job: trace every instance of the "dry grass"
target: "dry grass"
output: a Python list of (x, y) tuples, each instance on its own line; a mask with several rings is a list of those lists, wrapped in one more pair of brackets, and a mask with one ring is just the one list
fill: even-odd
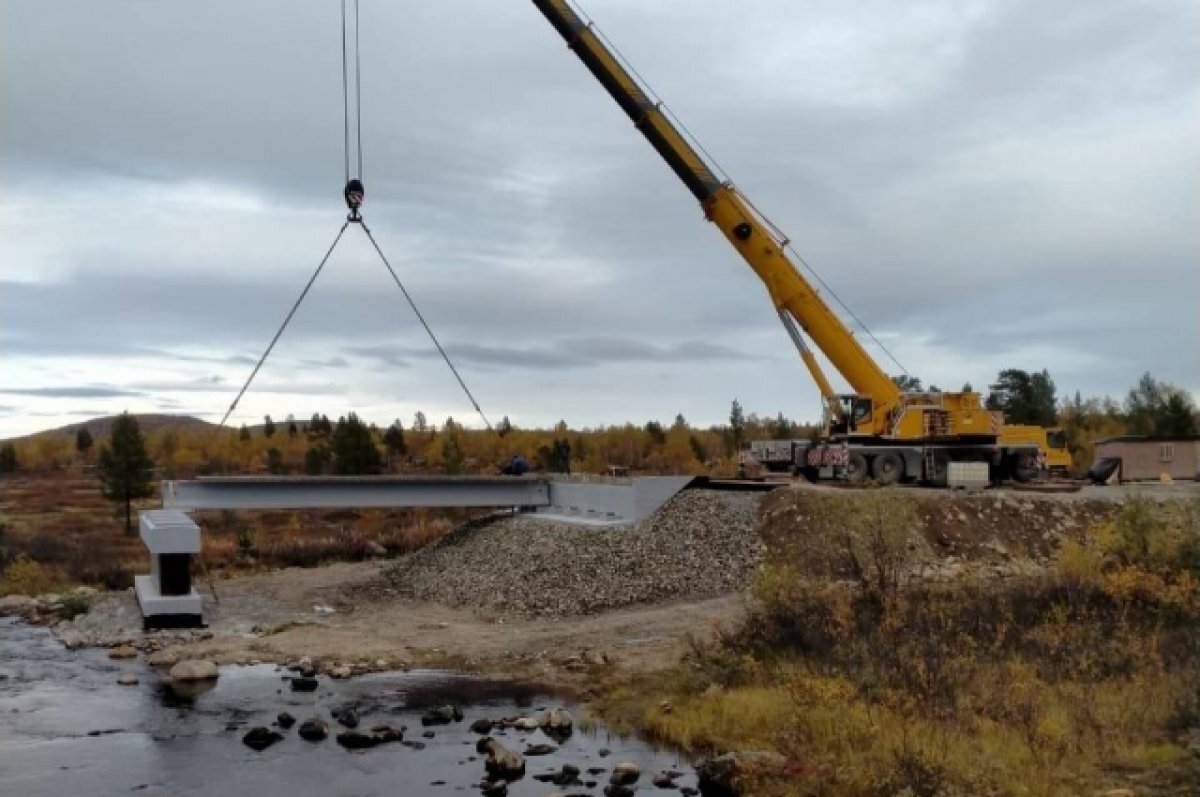
[[(139, 538), (125, 536), (122, 521), (110, 503), (101, 497), (98, 483), (89, 475), (76, 473), (46, 473), (5, 478), (3, 486), (3, 514), (0, 521), (0, 593), (34, 594), (60, 590), (77, 583), (117, 590), (131, 586), (134, 573), (149, 572), (150, 560)], [(206, 566), (215, 572), (235, 572), (293, 566), (312, 566), (335, 561), (357, 561), (373, 556), (380, 545), (390, 555), (406, 554), (442, 537), (456, 523), (469, 517), (461, 511), (415, 510), (269, 512), (207, 512), (194, 514), (204, 531), (203, 555)], [(141, 502), (138, 508), (156, 508), (156, 498)]]
[[(903, 496), (859, 496), (834, 498), (854, 505), (824, 507), (841, 522), (827, 525), (828, 537), (805, 542), (802, 562), (788, 560), (795, 547), (780, 548), (756, 587), (757, 609), (746, 623), (712, 644), (698, 644), (681, 665), (657, 679), (616, 685), (603, 700), (602, 712), (690, 750), (769, 749), (785, 754), (793, 765), (786, 778), (745, 784), (748, 794), (829, 795), (1071, 795), (1124, 786), (1142, 793), (1171, 793), (1200, 774), (1185, 745), (1200, 729), (1200, 550), (1195, 507), (1135, 502), (1061, 555), (1059, 569), (1039, 578), (998, 582), (963, 581), (932, 586), (904, 578), (906, 558), (916, 555), (901, 532), (914, 515)], [(840, 575), (841, 581), (810, 578), (815, 547), (828, 556), (818, 569)]]

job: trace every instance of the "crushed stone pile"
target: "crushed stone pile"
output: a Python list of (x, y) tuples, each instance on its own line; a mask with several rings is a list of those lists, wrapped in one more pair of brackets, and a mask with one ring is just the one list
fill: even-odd
[(633, 526), (599, 527), (561, 523), (525, 516), (494, 517), (459, 527), (436, 543), (400, 561), (386, 571), (380, 586), (382, 596), (434, 601), (453, 607), (470, 607), (508, 615), (561, 617), (588, 614), (619, 607), (674, 599), (715, 597), (745, 588), (761, 562), (766, 548), (755, 531), (761, 494), (694, 490), (679, 493), (650, 518)]

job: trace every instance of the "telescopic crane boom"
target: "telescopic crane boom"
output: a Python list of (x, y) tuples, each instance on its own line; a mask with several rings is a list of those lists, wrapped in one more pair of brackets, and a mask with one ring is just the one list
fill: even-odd
[(762, 280), (784, 324), (826, 400), (833, 399), (834, 392), (796, 326), (809, 336), (856, 393), (872, 398), (875, 412), (885, 415), (900, 403), (901, 392), (784, 253), (784, 244), (761, 215), (755, 211), (732, 184), (720, 180), (698, 152), (593, 31), (565, 0), (532, 0), (700, 203), (708, 220), (712, 221)]
[[(824, 448), (837, 441), (844, 463), (861, 478), (869, 471), (881, 481), (918, 477), (942, 479), (950, 461), (987, 461), (996, 473), (1014, 471), (1015, 457), (1029, 453), (1020, 447), (1009, 450), (998, 444), (1003, 419), (985, 410), (977, 393), (918, 393), (901, 391), (797, 268), (785, 251), (788, 242), (730, 182), (723, 181), (595, 31), (566, 0), (532, 0), (536, 6), (700, 203), (706, 218), (713, 222), (762, 281), (782, 322), (836, 420)], [(851, 395), (836, 395), (805, 339), (806, 335), (855, 392)], [(808, 465), (827, 465), (829, 457), (813, 456), (815, 449), (806, 451)]]

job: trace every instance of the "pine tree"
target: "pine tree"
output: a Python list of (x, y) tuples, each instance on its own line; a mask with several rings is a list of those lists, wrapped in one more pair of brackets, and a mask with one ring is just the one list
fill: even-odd
[(306, 475), (315, 476), (321, 475), (324, 471), (325, 465), (329, 458), (329, 451), (324, 446), (318, 445), (316, 446), (311, 446), (306, 450), (304, 460), (304, 470)]
[(465, 468), (465, 454), (462, 448), (457, 429), (452, 422), (446, 425), (441, 443), (443, 461), (446, 474), (453, 475), (464, 473)]
[(989, 410), (1001, 410), (1007, 423), (1053, 426), (1057, 419), (1057, 403), (1054, 384), (1047, 371), (1029, 373), (1019, 369), (1005, 369), (998, 374), (997, 382), (991, 385), (986, 405)]
[(270, 438), (276, 433), (276, 426), (270, 415), (266, 415), (264, 418), (264, 422), (263, 433), (265, 437)]
[(333, 432), (332, 445), (335, 473), (343, 475), (377, 474), (382, 471), (382, 460), (378, 449), (367, 425), (359, 419), (356, 414), (350, 413), (346, 418), (340, 419)]
[(94, 443), (93, 438), (89, 430), (85, 427), (82, 427), (77, 431), (75, 444), (77, 452), (82, 456), (86, 458), (88, 453), (92, 448)]
[(407, 454), (408, 448), (401, 422), (397, 419), (387, 430), (383, 436), (383, 441), (387, 449), (390, 456), (403, 456)]
[(743, 408), (736, 398), (732, 401), (729, 419), (728, 452), (731, 456), (740, 451), (745, 432), (746, 422)]
[(266, 466), (269, 473), (278, 475), (285, 473), (285, 468), (284, 459), (281, 451), (275, 447), (270, 447), (266, 453)]
[(502, 438), (509, 434), (513, 429), (512, 423), (507, 415), (505, 415), (496, 427), (497, 434)]
[(0, 448), (0, 473), (11, 473), (16, 471), (18, 467), (18, 458), (15, 446), (11, 443), (5, 443)]
[(124, 412), (114, 420), (109, 443), (101, 446), (98, 463), (104, 497), (124, 506), (124, 514), (126, 535), (134, 535), (131, 513), (131, 504), (133, 499), (149, 497), (153, 494), (151, 479), (153, 474), (154, 462), (148, 454), (136, 419)]
[(239, 433), (239, 440), (242, 442), (246, 442), (250, 441), (251, 437), (250, 431), (244, 423), (240, 428)]

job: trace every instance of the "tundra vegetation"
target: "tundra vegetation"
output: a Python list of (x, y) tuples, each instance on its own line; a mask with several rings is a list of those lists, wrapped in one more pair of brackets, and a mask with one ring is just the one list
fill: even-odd
[[(768, 750), (787, 757), (785, 769), (743, 773), (745, 793), (769, 795), (1070, 795), (1132, 785), (1141, 793), (1184, 793), (1199, 773), (1194, 746), (1200, 732), (1200, 531), (1197, 506), (1135, 499), (1077, 541), (1067, 540), (1041, 576), (931, 579), (915, 500), (889, 492), (804, 498), (803, 521), (791, 507), (762, 529), (770, 544), (768, 562), (754, 587), (754, 606), (745, 621), (709, 642), (696, 642), (683, 662), (660, 677), (612, 684), (601, 704), (605, 716), (691, 751)], [(783, 493), (767, 502), (796, 500)]]
[[(116, 538), (114, 518), (98, 500), (101, 486), (124, 514), (127, 484), (130, 510), (152, 506), (155, 480), (222, 474), (494, 473), (515, 455), (522, 455), (533, 470), (604, 474), (614, 467), (634, 473), (735, 475), (738, 449), (749, 439), (811, 438), (816, 428), (785, 418), (749, 413), (734, 399), (726, 424), (698, 427), (679, 414), (673, 421), (573, 429), (563, 420), (551, 428), (524, 428), (503, 417), (494, 432), (469, 428), (449, 417), (439, 426), (418, 410), (407, 427), (399, 418), (382, 430), (350, 414), (334, 421), (319, 412), (306, 419), (264, 417), (262, 426), (220, 430), (197, 419), (169, 416), (119, 416), (0, 443), (0, 474), (5, 480), (4, 517), (0, 518), (0, 574), (21, 556), (42, 567), (50, 583), (122, 587), (147, 566), (140, 542)], [(446, 532), (462, 514), (421, 512), (245, 513), (220, 516), (204, 552), (210, 568), (218, 570), (324, 562), (363, 557), (373, 541), (390, 551), (414, 549)], [(1057, 400), (1051, 375), (1006, 368), (991, 387), (988, 401), (1015, 423), (1049, 419), (1047, 408), (1057, 408), (1057, 423), (1066, 429), (1075, 466), (1081, 472), (1091, 464), (1094, 441), (1125, 433), (1188, 434), (1197, 430), (1196, 408), (1187, 393), (1145, 374), (1121, 402), (1107, 398)], [(905, 377), (905, 388), (921, 389), (920, 379)], [(0, 579), (0, 590), (14, 590)]]

